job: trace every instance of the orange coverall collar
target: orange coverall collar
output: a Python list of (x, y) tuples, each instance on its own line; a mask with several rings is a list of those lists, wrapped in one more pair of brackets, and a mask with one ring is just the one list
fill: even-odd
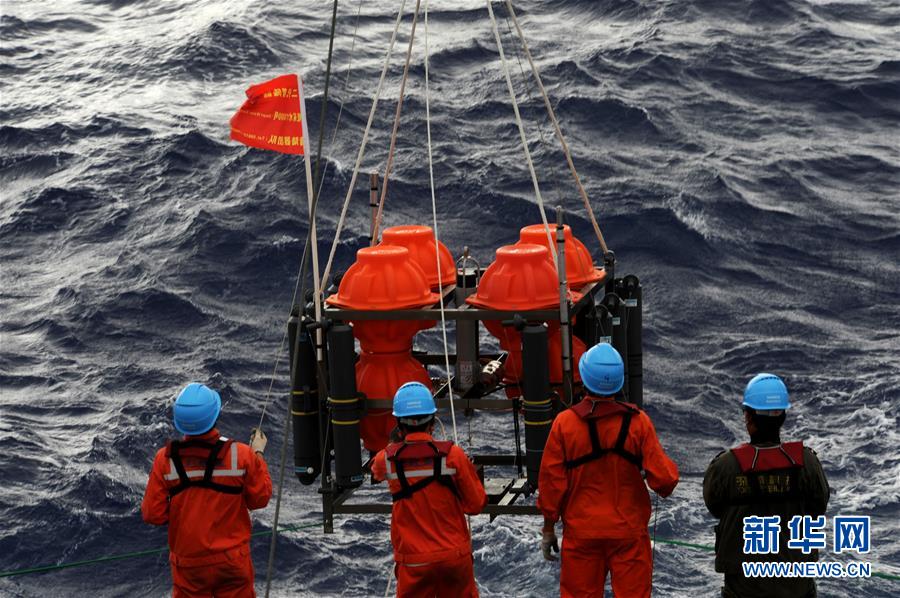
[(411, 432), (405, 436), (404, 440), (408, 442), (425, 441), (434, 441), (432, 435), (426, 432)]

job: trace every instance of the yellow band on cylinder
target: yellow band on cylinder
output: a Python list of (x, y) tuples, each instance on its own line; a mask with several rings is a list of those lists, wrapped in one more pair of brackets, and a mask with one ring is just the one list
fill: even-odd
[(550, 399), (547, 399), (543, 401), (527, 401), (523, 400), (522, 402), (524, 405), (533, 406), (549, 405), (551, 403)]

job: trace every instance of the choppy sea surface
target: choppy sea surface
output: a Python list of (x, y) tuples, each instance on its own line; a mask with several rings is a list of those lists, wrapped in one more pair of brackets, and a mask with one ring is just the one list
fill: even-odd
[[(701, 500), (702, 473), (712, 456), (745, 438), (737, 402), (747, 379), (760, 370), (783, 375), (795, 402), (784, 433), (817, 449), (834, 491), (827, 514), (871, 515), (874, 563), (900, 566), (900, 191), (900, 6), (894, 1), (568, 0), (516, 2), (520, 18), (620, 271), (640, 275), (645, 296), (645, 405), (683, 478), (673, 497), (659, 502), (657, 537), (711, 545), (713, 523)], [(248, 86), (287, 72), (299, 72), (306, 82), (311, 133), (318, 133), (332, 3), (126, 0), (34, 2), (7, 0), (0, 7), (0, 473), (0, 571), (75, 561), (165, 546), (165, 530), (142, 524), (139, 505), (153, 452), (171, 435), (171, 400), (185, 382), (198, 379), (219, 388), (226, 404), (220, 427), (228, 436), (245, 437), (260, 417), (284, 328), (307, 226), (302, 160), (230, 143), (227, 123)], [(539, 218), (484, 2), (431, 2), (429, 41), (437, 202), (442, 238), (456, 255), (467, 245), (482, 263)], [(321, 253), (329, 248), (400, 1), (345, 1), (339, 7), (319, 227)], [(383, 596), (391, 563), (387, 518), (346, 517), (331, 536), (312, 528), (287, 533), (278, 540), (274, 596)], [(558, 567), (540, 558), (537, 518), (473, 519), (476, 573), (483, 596), (550, 596), (557, 592)], [(0, 596), (164, 596), (171, 586), (165, 554), (0, 579)], [(425, 165), (424, 30), (420, 21), (386, 213), (385, 225), (430, 222), (428, 175)], [(508, 25), (502, 2), (494, 5), (547, 203), (564, 205), (576, 234), (600, 257), (590, 226)], [(720, 584), (710, 552), (661, 543), (656, 549), (655, 594), (661, 596), (713, 596)], [(383, 168), (410, 21), (405, 18), (363, 169)], [(360, 183), (337, 254), (337, 267), (346, 268), (368, 237), (367, 192)], [(281, 520), (288, 525), (315, 522), (322, 506), (314, 487), (302, 487), (288, 472)], [(460, 424), (466, 448), (510, 446), (508, 417), (481, 415)], [(271, 469), (277, 470), (288, 375), (281, 359), (266, 422)], [(897, 596), (900, 582), (876, 578), (819, 582), (822, 596)], [(256, 538), (253, 553), (262, 589), (268, 540)], [(275, 502), (253, 516), (257, 531), (270, 528)], [(440, 349), (435, 332), (420, 337), (419, 346)], [(341, 128), (329, 143), (341, 105)]]

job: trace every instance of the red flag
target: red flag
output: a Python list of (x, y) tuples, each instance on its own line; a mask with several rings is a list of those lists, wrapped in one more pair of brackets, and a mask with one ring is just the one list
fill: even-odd
[(299, 155), (304, 154), (304, 142), (299, 83), (297, 75), (291, 74), (281, 76), (264, 83), (252, 86), (246, 90), (247, 100), (231, 119), (231, 139), (252, 147)]

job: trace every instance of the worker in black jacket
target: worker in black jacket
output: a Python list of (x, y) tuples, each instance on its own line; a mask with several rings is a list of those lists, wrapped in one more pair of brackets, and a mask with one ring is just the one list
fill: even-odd
[[(703, 486), (705, 503), (711, 514), (719, 520), (716, 530), (716, 549), (715, 570), (724, 574), (723, 598), (811, 598), (816, 596), (815, 582), (812, 578), (790, 577), (745, 577), (741, 563), (774, 561), (783, 562), (815, 561), (819, 559), (816, 549), (804, 554), (803, 550), (788, 548), (790, 520), (796, 515), (817, 517), (825, 513), (830, 491), (824, 472), (815, 452), (800, 442), (781, 442), (780, 431), (790, 406), (787, 389), (781, 379), (771, 374), (759, 374), (750, 381), (744, 393), (744, 418), (750, 438), (750, 442), (721, 453), (710, 463), (705, 474)], [(781, 517), (777, 532), (777, 551), (766, 554), (745, 554), (745, 517), (771, 517), (776, 515)]]

